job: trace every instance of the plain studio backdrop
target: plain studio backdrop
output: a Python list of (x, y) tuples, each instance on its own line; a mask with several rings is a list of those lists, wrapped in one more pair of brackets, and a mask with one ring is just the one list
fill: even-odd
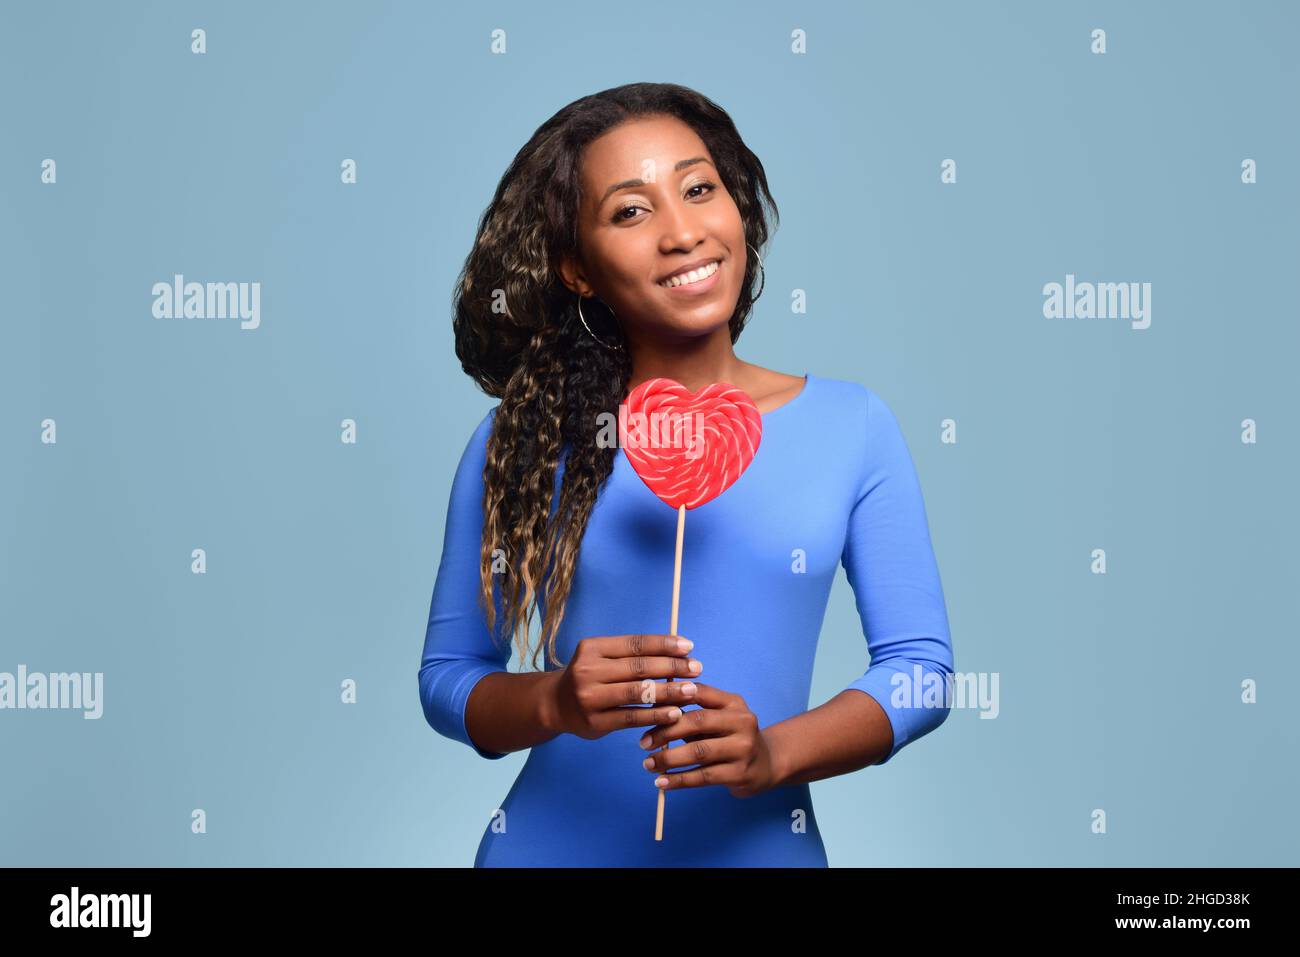
[[(831, 865), (1279, 865), (1296, 863), (1296, 503), (1295, 292), (1300, 14), (1292, 4), (724, 3), (670, 9), (627, 4), (10, 4), (0, 22), (0, 248), (5, 303), (0, 329), (0, 671), (103, 673), (102, 716), (63, 709), (0, 709), (0, 863), (11, 865), (466, 865), (526, 753), (490, 763), (428, 728), (415, 683), (453, 471), (469, 434), (494, 401), (474, 389), (453, 355), (449, 298), (481, 213), (514, 152), (560, 105), (633, 80), (677, 81), (717, 100), (765, 165), (783, 217), (765, 258), (766, 288), (737, 349), (745, 359), (786, 372), (861, 381), (895, 410), (917, 465), (951, 620), (957, 672), (999, 677), (996, 718), (965, 707), (889, 764), (811, 785)], [(866, 645), (842, 569), (824, 622), (810, 708), (866, 670)], [(1044, 316), (1045, 285), (1149, 282), (1151, 323)], [(154, 318), (155, 283), (259, 283), (260, 320)]]

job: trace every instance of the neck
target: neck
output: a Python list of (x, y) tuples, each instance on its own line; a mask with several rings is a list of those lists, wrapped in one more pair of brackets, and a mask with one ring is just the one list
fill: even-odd
[(660, 377), (674, 379), (693, 393), (714, 382), (737, 383), (747, 365), (735, 355), (731, 341), (729, 327), (725, 324), (706, 336), (673, 341), (629, 341), (632, 370), (628, 386), (629, 392), (647, 380)]

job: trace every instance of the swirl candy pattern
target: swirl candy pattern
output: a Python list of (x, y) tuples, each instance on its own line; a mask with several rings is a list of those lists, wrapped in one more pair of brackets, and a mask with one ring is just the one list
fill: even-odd
[(728, 383), (713, 383), (693, 394), (677, 381), (663, 377), (646, 380), (629, 394), (619, 413), (619, 442), (633, 469), (656, 496), (673, 508), (695, 509), (715, 498), (737, 481), (752, 461), (760, 443), (762, 428), (761, 414), (746, 392)]

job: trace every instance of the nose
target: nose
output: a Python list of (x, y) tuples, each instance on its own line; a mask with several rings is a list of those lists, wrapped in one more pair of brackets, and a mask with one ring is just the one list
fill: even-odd
[(698, 246), (704, 238), (704, 230), (697, 221), (697, 213), (686, 203), (672, 203), (660, 216), (659, 221), (663, 228), (661, 247), (662, 251), (669, 252), (676, 250), (690, 250)]

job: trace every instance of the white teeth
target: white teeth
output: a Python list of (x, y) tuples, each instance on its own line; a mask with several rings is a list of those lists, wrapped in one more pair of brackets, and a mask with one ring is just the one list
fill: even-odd
[(667, 288), (671, 288), (696, 282), (707, 278), (719, 269), (719, 261), (714, 261), (701, 268), (669, 279), (658, 284)]

